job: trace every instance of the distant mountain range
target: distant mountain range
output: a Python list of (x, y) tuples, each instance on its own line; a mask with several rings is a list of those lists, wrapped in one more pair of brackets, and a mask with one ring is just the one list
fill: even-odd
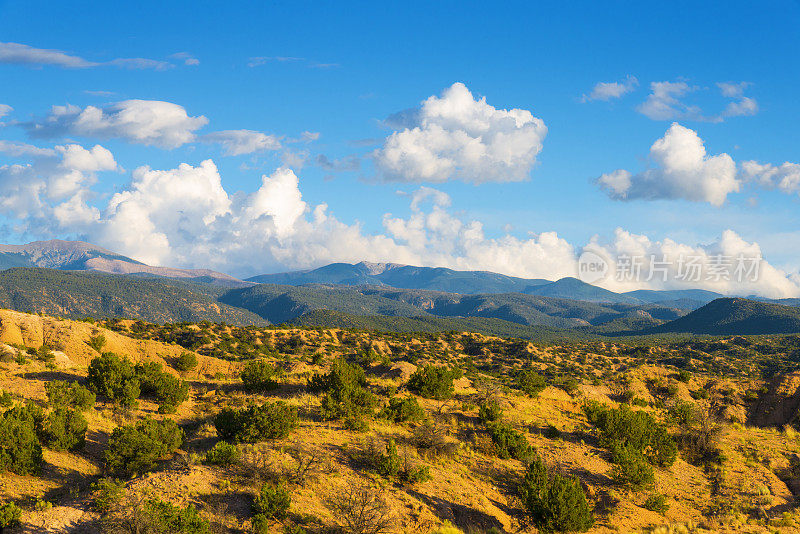
[(85, 242), (45, 241), (21, 245), (0, 245), (0, 307), (73, 317), (127, 317), (157, 322), (210, 321), (238, 324), (274, 324), (287, 323), (384, 328), (438, 330), (471, 329), (488, 333), (525, 337), (568, 332), (572, 335), (661, 334), (665, 333), (740, 334), (800, 332), (800, 299), (773, 301), (721, 297), (718, 293), (701, 290), (611, 292), (570, 277), (555, 281), (510, 277), (496, 273), (361, 262), (356, 264), (335, 263), (318, 269), (257, 276), (244, 281), (212, 270), (154, 267)]
[(23, 245), (0, 245), (0, 270), (16, 267), (41, 267), (61, 270), (84, 271), (94, 271), (118, 274), (139, 275), (181, 279), (230, 287), (240, 287), (252, 285), (229, 275), (206, 269), (182, 269), (150, 266), (138, 261), (86, 242), (78, 241), (51, 240), (34, 242)]

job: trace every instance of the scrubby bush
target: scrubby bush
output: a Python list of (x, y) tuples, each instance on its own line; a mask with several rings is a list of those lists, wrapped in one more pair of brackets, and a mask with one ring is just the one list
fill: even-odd
[(247, 363), (239, 376), (243, 382), (244, 388), (248, 391), (264, 391), (273, 389), (277, 387), (278, 383), (276, 379), (278, 371), (274, 366), (263, 360), (255, 360)]
[(645, 457), (639, 451), (632, 448), (615, 443), (611, 448), (613, 466), (611, 473), (612, 479), (618, 484), (630, 487), (637, 490), (645, 487), (653, 483), (654, 479), (653, 469)]
[(0, 390), (0, 406), (4, 407), (8, 407), (13, 405), (13, 396), (10, 392), (6, 391)]
[(184, 441), (184, 433), (173, 420), (157, 420), (149, 418), (134, 424), (116, 428), (111, 435), (105, 455), (105, 465), (108, 472), (126, 475), (140, 474), (153, 467), (158, 460), (176, 451)]
[(347, 363), (342, 357), (333, 362), (330, 371), (326, 374), (316, 374), (309, 379), (308, 388), (309, 392), (325, 392), (321, 404), (321, 412), (323, 417), (328, 420), (371, 415), (377, 402), (374, 394), (365, 389), (366, 381), (364, 370), (359, 366)]
[(546, 388), (547, 384), (546, 379), (534, 370), (523, 370), (518, 373), (515, 379), (516, 387), (532, 397), (536, 397), (540, 392)]
[(287, 437), (298, 424), (297, 409), (281, 401), (271, 403), (267, 403), (260, 405), (252, 405), (239, 410), (228, 408), (223, 409), (215, 418), (214, 423), (219, 437), (225, 441), (251, 443), (271, 439), (281, 439)]
[(662, 494), (654, 493), (650, 495), (642, 505), (645, 509), (659, 513), (663, 515), (668, 511), (669, 505), (666, 501), (666, 497)]
[(535, 450), (529, 443), (523, 434), (506, 423), (501, 421), (495, 421), (487, 425), (487, 429), (491, 437), (497, 456), (504, 459), (513, 458), (526, 463), (532, 459), (536, 454)]
[(108, 514), (116, 507), (123, 497), (125, 487), (124, 483), (118, 480), (110, 478), (102, 478), (90, 486), (94, 494), (93, 499), (93, 506), (100, 514)]
[(597, 402), (593, 401), (586, 404), (584, 410), (590, 423), (596, 426), (600, 431), (600, 443), (609, 450), (615, 444), (641, 451), (650, 464), (662, 467), (670, 467), (674, 462), (677, 455), (677, 445), (664, 426), (656, 422), (651, 415), (643, 411), (631, 409), (625, 406), (615, 409), (609, 408)]
[(542, 461), (537, 458), (528, 465), (524, 480), (518, 489), (525, 508), (538, 528), (543, 531), (576, 532), (583, 532), (589, 529), (594, 523), (590, 505), (581, 486), (579, 481), (576, 477), (568, 478), (556, 473), (550, 473)]
[(45, 425), (45, 442), (48, 448), (58, 451), (72, 451), (80, 449), (85, 445), (85, 436), (88, 428), (88, 424), (86, 420), (79, 410), (74, 408), (56, 408), (47, 417)]
[(96, 395), (90, 390), (76, 382), (69, 383), (65, 381), (51, 381), (45, 383), (45, 388), (48, 398), (48, 405), (54, 408), (74, 408), (82, 411), (86, 411), (93, 407), (96, 401)]
[(409, 378), (407, 385), (408, 389), (418, 394), (423, 397), (441, 400), (451, 397), (454, 391), (453, 381), (461, 377), (463, 372), (457, 368), (442, 367), (431, 365), (427, 365), (416, 370)]
[(401, 459), (398, 453), (397, 446), (394, 440), (389, 440), (386, 445), (385, 453), (374, 449), (375, 445), (373, 441), (372, 450), (367, 453), (371, 457), (372, 465), (376, 472), (385, 478), (397, 480), (412, 484), (423, 482), (431, 478), (428, 466), (415, 466), (411, 464), (407, 455)]
[(289, 492), (283, 484), (277, 484), (265, 483), (254, 501), (253, 509), (254, 513), (254, 524), (258, 516), (262, 516), (258, 522), (261, 523), (274, 519), (280, 520), (286, 518), (291, 502), (291, 498)]
[(89, 346), (97, 352), (101, 353), (103, 348), (106, 344), (106, 340), (105, 336), (101, 334), (97, 334), (97, 335), (90, 337), (87, 343), (88, 347)]
[(197, 509), (191, 503), (186, 509), (158, 499), (152, 499), (147, 502), (144, 507), (145, 524), (149, 527), (145, 532), (151, 532), (155, 534), (211, 534), (209, 522), (202, 518)]
[(176, 359), (174, 367), (180, 372), (187, 372), (192, 370), (196, 368), (198, 364), (198, 360), (196, 355), (194, 353), (184, 352)]
[(11, 501), (6, 503), (0, 504), (0, 534), (6, 528), (18, 525), (20, 521), (22, 512), (21, 508)]
[(380, 491), (366, 485), (352, 483), (334, 492), (332, 497), (325, 501), (325, 505), (331, 512), (338, 525), (338, 531), (347, 534), (380, 534), (391, 532), (394, 522), (390, 508)]
[(159, 413), (174, 413), (178, 406), (188, 398), (189, 385), (170, 373), (164, 371), (161, 364), (157, 362), (146, 362), (135, 366), (135, 373), (140, 385), (141, 395), (152, 397), (159, 405)]
[(9, 471), (21, 475), (35, 474), (39, 472), (43, 460), (41, 447), (38, 435), (41, 431), (41, 413), (32, 406), (17, 406), (3, 413), (0, 417), (0, 472)]
[(238, 463), (241, 457), (241, 453), (236, 444), (232, 444), (225, 441), (218, 441), (212, 449), (208, 451), (205, 458), (205, 462), (211, 465), (228, 466)]
[(127, 407), (133, 407), (140, 394), (140, 384), (133, 364), (128, 358), (107, 352), (91, 361), (88, 370), (88, 378), (89, 388), (95, 393)]
[(504, 413), (502, 408), (496, 399), (489, 399), (482, 403), (479, 409), (479, 418), (483, 424), (487, 424), (492, 422), (499, 421), (503, 418)]
[(413, 421), (420, 421), (424, 419), (426, 415), (424, 410), (419, 404), (415, 397), (409, 396), (405, 398), (394, 397), (389, 399), (389, 403), (383, 410), (382, 415), (389, 420), (397, 423)]

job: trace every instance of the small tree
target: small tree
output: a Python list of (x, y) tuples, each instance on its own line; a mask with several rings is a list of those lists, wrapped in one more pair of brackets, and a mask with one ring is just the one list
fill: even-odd
[(259, 405), (251, 405), (240, 410), (225, 408), (215, 417), (214, 423), (219, 437), (224, 440), (231, 442), (242, 442), (251, 443), (271, 439), (281, 439), (287, 437), (298, 424), (297, 409), (281, 401)]
[(387, 419), (394, 422), (399, 423), (411, 421), (420, 421), (425, 419), (425, 410), (419, 404), (415, 397), (409, 396), (405, 398), (394, 397), (389, 399), (389, 403), (383, 410), (382, 415)]
[(593, 525), (594, 521), (588, 501), (578, 479), (574, 477), (568, 478), (556, 473), (550, 473), (542, 461), (538, 458), (529, 464), (523, 481), (519, 488), (519, 492), (526, 510), (540, 530), (547, 531), (572, 532), (583, 532), (587, 530)]
[(637, 490), (648, 486), (653, 483), (654, 479), (653, 469), (644, 456), (638, 451), (620, 444), (613, 444), (611, 449), (613, 466), (611, 473), (612, 479), (618, 484), (630, 487)]
[(107, 471), (124, 475), (140, 474), (153, 467), (158, 460), (176, 451), (184, 441), (184, 434), (174, 421), (168, 419), (159, 421), (149, 418), (135, 424), (116, 428), (111, 435), (108, 447), (105, 453), (105, 464)]
[(152, 499), (146, 503), (144, 509), (146, 521), (152, 529), (151, 532), (159, 534), (211, 534), (209, 522), (201, 517), (195, 506), (190, 504), (185, 509), (159, 499)]
[(262, 487), (254, 502), (253, 508), (254, 514), (254, 522), (264, 523), (268, 524), (269, 521), (274, 519), (281, 520), (287, 517), (291, 502), (290, 494), (283, 484), (277, 484), (265, 483)]
[(85, 412), (93, 407), (96, 401), (96, 395), (90, 390), (76, 382), (69, 383), (65, 381), (51, 381), (45, 383), (45, 388), (48, 398), (48, 405), (54, 408), (75, 408)]
[(129, 407), (134, 406), (140, 393), (140, 385), (132, 362), (127, 358), (106, 352), (91, 361), (88, 370), (88, 379), (89, 387), (92, 391), (124, 406)]
[(315, 374), (308, 383), (308, 390), (312, 392), (326, 392), (321, 402), (321, 411), (324, 418), (329, 420), (344, 418), (352, 418), (357, 420), (366, 415), (370, 415), (373, 411), (377, 401), (373, 394), (364, 388), (366, 381), (364, 370), (359, 366), (349, 364), (341, 358), (334, 361), (329, 372), (325, 374)]
[(446, 367), (440, 367), (432, 365), (427, 365), (416, 370), (409, 378), (407, 385), (408, 389), (415, 392), (423, 397), (441, 400), (451, 397), (454, 391), (453, 380), (461, 377), (462, 373), (460, 369), (453, 369)]
[(85, 445), (85, 437), (88, 426), (87, 421), (78, 409), (58, 408), (47, 415), (45, 437), (46, 444), (50, 449), (58, 451), (72, 451), (80, 449)]
[(164, 371), (161, 364), (157, 362), (147, 362), (135, 365), (135, 372), (140, 384), (141, 394), (152, 397), (159, 405), (159, 413), (174, 413), (177, 407), (188, 398), (188, 384), (169, 373)]
[(42, 451), (37, 432), (41, 424), (39, 420), (40, 415), (30, 407), (17, 406), (3, 413), (0, 417), (0, 472), (9, 471), (21, 475), (25, 475), (38, 473), (43, 462)]
[(330, 510), (338, 523), (341, 531), (347, 534), (380, 534), (391, 532), (394, 524), (390, 509), (380, 492), (368, 486), (353, 483), (339, 490), (325, 502), (325, 506)]
[(196, 355), (194, 353), (184, 352), (176, 359), (174, 368), (180, 372), (187, 372), (192, 370), (196, 368), (198, 364), (198, 360)]
[(546, 388), (547, 384), (546, 379), (534, 370), (524, 370), (519, 372), (515, 380), (517, 388), (521, 390), (531, 397), (536, 397), (540, 392)]
[(276, 368), (264, 360), (255, 360), (247, 363), (240, 375), (243, 382), (244, 388), (248, 391), (264, 391), (274, 389), (279, 385), (276, 379), (278, 372)]

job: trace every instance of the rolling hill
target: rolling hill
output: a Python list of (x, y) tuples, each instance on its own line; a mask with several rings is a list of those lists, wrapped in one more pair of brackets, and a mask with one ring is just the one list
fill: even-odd
[(739, 298), (720, 298), (678, 319), (645, 331), (649, 333), (683, 332), (687, 333), (723, 335), (728, 334), (783, 334), (800, 332), (800, 308)]

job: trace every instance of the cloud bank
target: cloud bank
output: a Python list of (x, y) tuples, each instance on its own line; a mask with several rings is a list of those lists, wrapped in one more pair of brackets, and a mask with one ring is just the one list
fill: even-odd
[[(578, 274), (577, 260), (582, 250), (593, 250), (614, 261), (628, 253), (676, 256), (681, 253), (699, 256), (708, 263), (717, 255), (760, 255), (759, 244), (746, 242), (734, 232), (726, 231), (712, 244), (686, 245), (668, 239), (657, 241), (619, 229), (608, 243), (596, 238), (583, 248), (568, 242), (553, 231), (521, 237), (510, 235), (487, 236), (481, 221), (456, 216), (447, 193), (424, 186), (408, 194), (409, 208), (407, 215), (384, 214), (380, 233), (366, 233), (359, 224), (339, 221), (326, 204), (311, 205), (303, 199), (298, 175), (284, 166), (263, 177), (257, 190), (250, 192), (228, 192), (212, 159), (162, 170), (142, 166), (134, 170), (129, 186), (103, 201), (93, 190), (98, 173), (120, 170), (111, 153), (99, 144), (88, 149), (73, 144), (35, 151), (29, 147), (6, 144), (4, 150), (30, 162), (0, 166), (0, 214), (16, 220), (15, 233), (43, 239), (68, 234), (88, 240), (153, 265), (211, 268), (242, 276), (287, 269), (315, 267), (332, 262), (384, 261), (467, 270), (486, 270), (524, 277), (555, 279)], [(759, 294), (772, 297), (800, 296), (800, 287), (784, 272), (764, 262), (758, 280), (739, 283), (729, 280), (671, 281), (663, 284), (660, 279), (620, 282), (612, 278), (599, 283), (613, 290), (695, 287), (736, 294)]]

